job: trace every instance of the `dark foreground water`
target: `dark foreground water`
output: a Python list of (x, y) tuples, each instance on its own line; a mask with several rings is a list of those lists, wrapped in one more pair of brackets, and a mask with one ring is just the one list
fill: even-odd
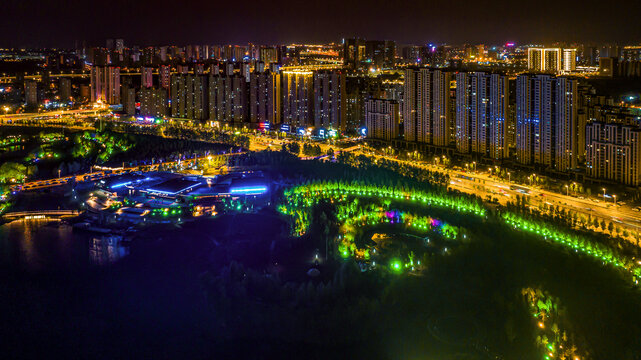
[[(272, 246), (272, 239), (279, 239), (281, 226), (269, 215), (247, 215), (195, 222), (178, 227), (164, 225), (140, 232), (131, 244), (131, 253), (114, 262), (121, 251), (86, 233), (73, 232), (70, 227), (56, 227), (40, 221), (10, 223), (0, 226), (0, 324), (0, 339), (10, 347), (0, 345), (1, 358), (39, 358), (145, 359), (240, 358), (261, 359), (284, 358), (453, 359), (490, 359), (481, 345), (489, 343), (489, 354), (500, 354), (502, 359), (541, 359), (535, 351), (534, 326), (517, 295), (524, 286), (542, 288), (560, 298), (572, 326), (568, 331), (584, 339), (593, 359), (641, 359), (641, 304), (639, 291), (612, 269), (527, 236), (484, 224), (474, 227), (474, 241), (450, 255), (434, 258), (425, 276), (387, 276), (381, 296), (369, 295), (361, 298), (347, 291), (348, 298), (339, 297), (325, 304), (315, 305), (310, 286), (296, 287), (296, 300), (305, 306), (269, 302), (288, 287), (280, 285), (274, 293), (246, 279), (242, 273), (229, 273), (233, 285), (217, 296), (231, 301), (221, 303), (218, 298), (206, 298), (218, 281), (203, 281), (206, 270), (213, 272), (232, 261), (244, 262), (263, 273), (264, 264), (278, 261), (278, 266), (293, 269), (288, 272), (305, 274), (306, 269), (284, 260), (305, 257), (305, 252), (297, 251), (298, 241)], [(333, 282), (359, 293), (373, 293), (359, 282), (360, 274), (348, 281), (336, 276)], [(442, 341), (444, 329), (459, 337), (474, 339), (473, 345), (452, 343), (453, 335)], [(509, 341), (505, 326), (514, 323), (516, 338)], [(331, 290), (330, 285), (318, 287), (321, 294)], [(272, 294), (256, 300), (256, 293)], [(435, 333), (429, 324), (442, 330)]]
[(120, 244), (113, 238), (83, 232), (73, 231), (72, 226), (62, 225), (50, 220), (17, 220), (0, 226), (0, 268), (21, 272), (34, 273), (52, 271), (82, 271), (97, 265), (104, 265), (115, 261), (128, 253), (128, 248)]

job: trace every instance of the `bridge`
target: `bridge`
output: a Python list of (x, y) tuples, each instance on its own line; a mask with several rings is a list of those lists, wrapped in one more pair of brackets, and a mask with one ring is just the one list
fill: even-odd
[[(107, 177), (129, 173), (138, 171), (145, 172), (157, 171), (160, 166), (167, 167), (181, 165), (184, 167), (192, 167), (196, 162), (209, 160), (209, 155), (207, 156), (189, 158), (173, 161), (163, 162), (152, 164), (143, 164), (131, 167), (110, 168), (97, 166), (93, 167), (100, 171), (92, 171), (89, 173), (72, 175), (56, 178), (32, 181), (22, 184), (10, 186), (11, 192), (17, 192), (29, 190), (39, 190), (71, 184), (75, 182), (95, 181), (103, 179)], [(245, 154), (247, 152), (239, 152), (237, 153), (213, 154), (210, 156), (222, 156), (227, 157)]]
[(37, 219), (56, 218), (76, 216), (80, 213), (76, 210), (36, 210), (32, 211), (10, 212), (4, 214), (3, 218), (10, 220), (23, 218), (24, 219)]

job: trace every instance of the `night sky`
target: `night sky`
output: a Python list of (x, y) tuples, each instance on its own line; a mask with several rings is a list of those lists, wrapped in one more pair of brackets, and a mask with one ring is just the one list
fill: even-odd
[(324, 42), (339, 41), (344, 37), (360, 36), (370, 39), (389, 39), (404, 43), (501, 43), (512, 41), (522, 44), (560, 41), (641, 43), (641, 0), (620, 0), (595, 2), (571, 0), (510, 1), (492, 0), (464, 1), (456, 0), (413, 1), (301, 0), (268, 1), (208, 0), (83, 0), (2, 0), (0, 7), (2, 18), (0, 22), (0, 47), (27, 46), (46, 46), (73, 47), (75, 40), (86, 40), (89, 45), (104, 45), (105, 38), (124, 38), (126, 45), (165, 45), (246, 43), (251, 42), (262, 44), (301, 42)]

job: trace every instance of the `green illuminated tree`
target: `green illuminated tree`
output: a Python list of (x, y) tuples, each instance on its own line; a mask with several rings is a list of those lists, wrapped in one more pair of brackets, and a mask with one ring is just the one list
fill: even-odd
[(26, 178), (27, 174), (27, 167), (21, 164), (13, 162), (5, 162), (0, 167), (0, 182), (7, 183), (13, 181), (22, 181)]

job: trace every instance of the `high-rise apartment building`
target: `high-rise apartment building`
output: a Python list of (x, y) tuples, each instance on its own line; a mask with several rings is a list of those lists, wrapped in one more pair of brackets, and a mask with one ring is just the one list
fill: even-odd
[(641, 186), (641, 127), (636, 117), (624, 109), (619, 107), (604, 106), (599, 108), (598, 117), (590, 120), (586, 126), (586, 175), (591, 178), (618, 182), (630, 186)]
[(469, 73), (461, 72), (456, 75), (456, 148), (459, 153), (472, 153), (499, 160), (508, 157), (510, 145), (508, 135), (509, 79), (505, 75), (480, 72)]
[(91, 70), (91, 102), (101, 101), (110, 104), (120, 104), (120, 67), (102, 66), (93, 66)]
[(255, 72), (251, 74), (249, 88), (249, 122), (252, 124), (265, 123), (276, 124), (280, 123), (280, 78), (279, 74), (260, 72)]
[(167, 93), (166, 89), (162, 88), (142, 88), (139, 93), (140, 101), (140, 114), (144, 116), (149, 116), (161, 118), (167, 115)]
[(528, 69), (537, 72), (551, 72), (556, 73), (562, 70), (562, 50), (559, 48), (528, 48)]
[(344, 65), (350, 68), (355, 69), (359, 68), (363, 64), (367, 57), (366, 45), (366, 41), (364, 39), (354, 38), (348, 39), (343, 39), (343, 53)]
[(400, 113), (398, 101), (383, 99), (370, 99), (365, 102), (365, 122), (367, 130), (367, 137), (369, 138), (389, 141), (397, 138), (399, 134)]
[(24, 84), (25, 106), (32, 109), (38, 107), (38, 85), (36, 81), (31, 80), (27, 80)]
[(243, 124), (247, 119), (247, 108), (248, 104), (247, 95), (247, 84), (244, 77), (237, 75), (209, 74), (209, 120), (228, 123)]
[(564, 171), (576, 169), (579, 151), (583, 151), (578, 149), (579, 139), (579, 124), (577, 115), (578, 107), (578, 80), (565, 77), (557, 77), (555, 83), (555, 92), (553, 100), (553, 109), (554, 113), (553, 118), (555, 122), (554, 137), (554, 152), (555, 156), (554, 165), (555, 169), (559, 171)]
[(72, 96), (72, 92), (71, 79), (67, 78), (60, 78), (59, 87), (60, 101), (63, 102), (67, 102), (71, 100)]
[(370, 40), (366, 42), (366, 51), (368, 64), (376, 68), (387, 68), (391, 67), (395, 65), (396, 50), (396, 46), (395, 42), (391, 41), (383, 40)]
[(451, 73), (447, 71), (423, 68), (415, 68), (413, 69), (406, 69), (404, 83), (403, 116), (405, 140), (412, 142), (426, 143), (441, 146), (448, 146), (451, 138), (450, 133), (452, 127), (451, 104), (449, 92)]
[(123, 112), (127, 115), (133, 116), (136, 112), (136, 101), (135, 90), (132, 86), (124, 85), (121, 88), (121, 99), (123, 107)]
[(281, 84), (283, 97), (282, 106), (283, 112), (282, 119), (283, 123), (288, 124), (293, 127), (309, 127), (314, 125), (313, 108), (314, 89), (313, 84), (314, 73), (310, 71), (283, 71)]
[(171, 86), (171, 67), (168, 65), (161, 65), (158, 70), (159, 74), (159, 83), (160, 87), (165, 89), (165, 90), (169, 91)]
[(535, 164), (562, 171), (576, 168), (579, 149), (577, 112), (578, 90), (578, 80), (564, 77), (556, 77), (549, 75), (521, 75), (517, 78), (516, 99), (516, 139), (517, 161), (522, 164)]
[(206, 75), (191, 75), (193, 74), (181, 75), (177, 74), (172, 76), (171, 81), (171, 111), (172, 117), (176, 117), (190, 119), (204, 120), (208, 118), (208, 83)]
[(365, 125), (364, 118), (364, 102), (368, 96), (368, 78), (359, 76), (350, 75), (346, 75), (345, 108), (345, 126), (347, 131), (353, 131)]
[(563, 60), (562, 58), (563, 63), (562, 66), (563, 72), (572, 72), (576, 70), (576, 63), (577, 53), (576, 49), (563, 49)]
[(153, 68), (149, 67), (141, 67), (141, 87), (144, 88), (149, 88), (153, 87)]
[(340, 71), (319, 71), (313, 74), (314, 102), (314, 125), (317, 129), (324, 128), (326, 129), (331, 128), (341, 131), (345, 129), (345, 125), (344, 121), (345, 117), (345, 75)]
[(264, 62), (268, 68), (269, 64), (275, 63), (279, 63), (278, 54), (278, 48), (276, 47), (261, 47), (259, 51), (260, 61)]

